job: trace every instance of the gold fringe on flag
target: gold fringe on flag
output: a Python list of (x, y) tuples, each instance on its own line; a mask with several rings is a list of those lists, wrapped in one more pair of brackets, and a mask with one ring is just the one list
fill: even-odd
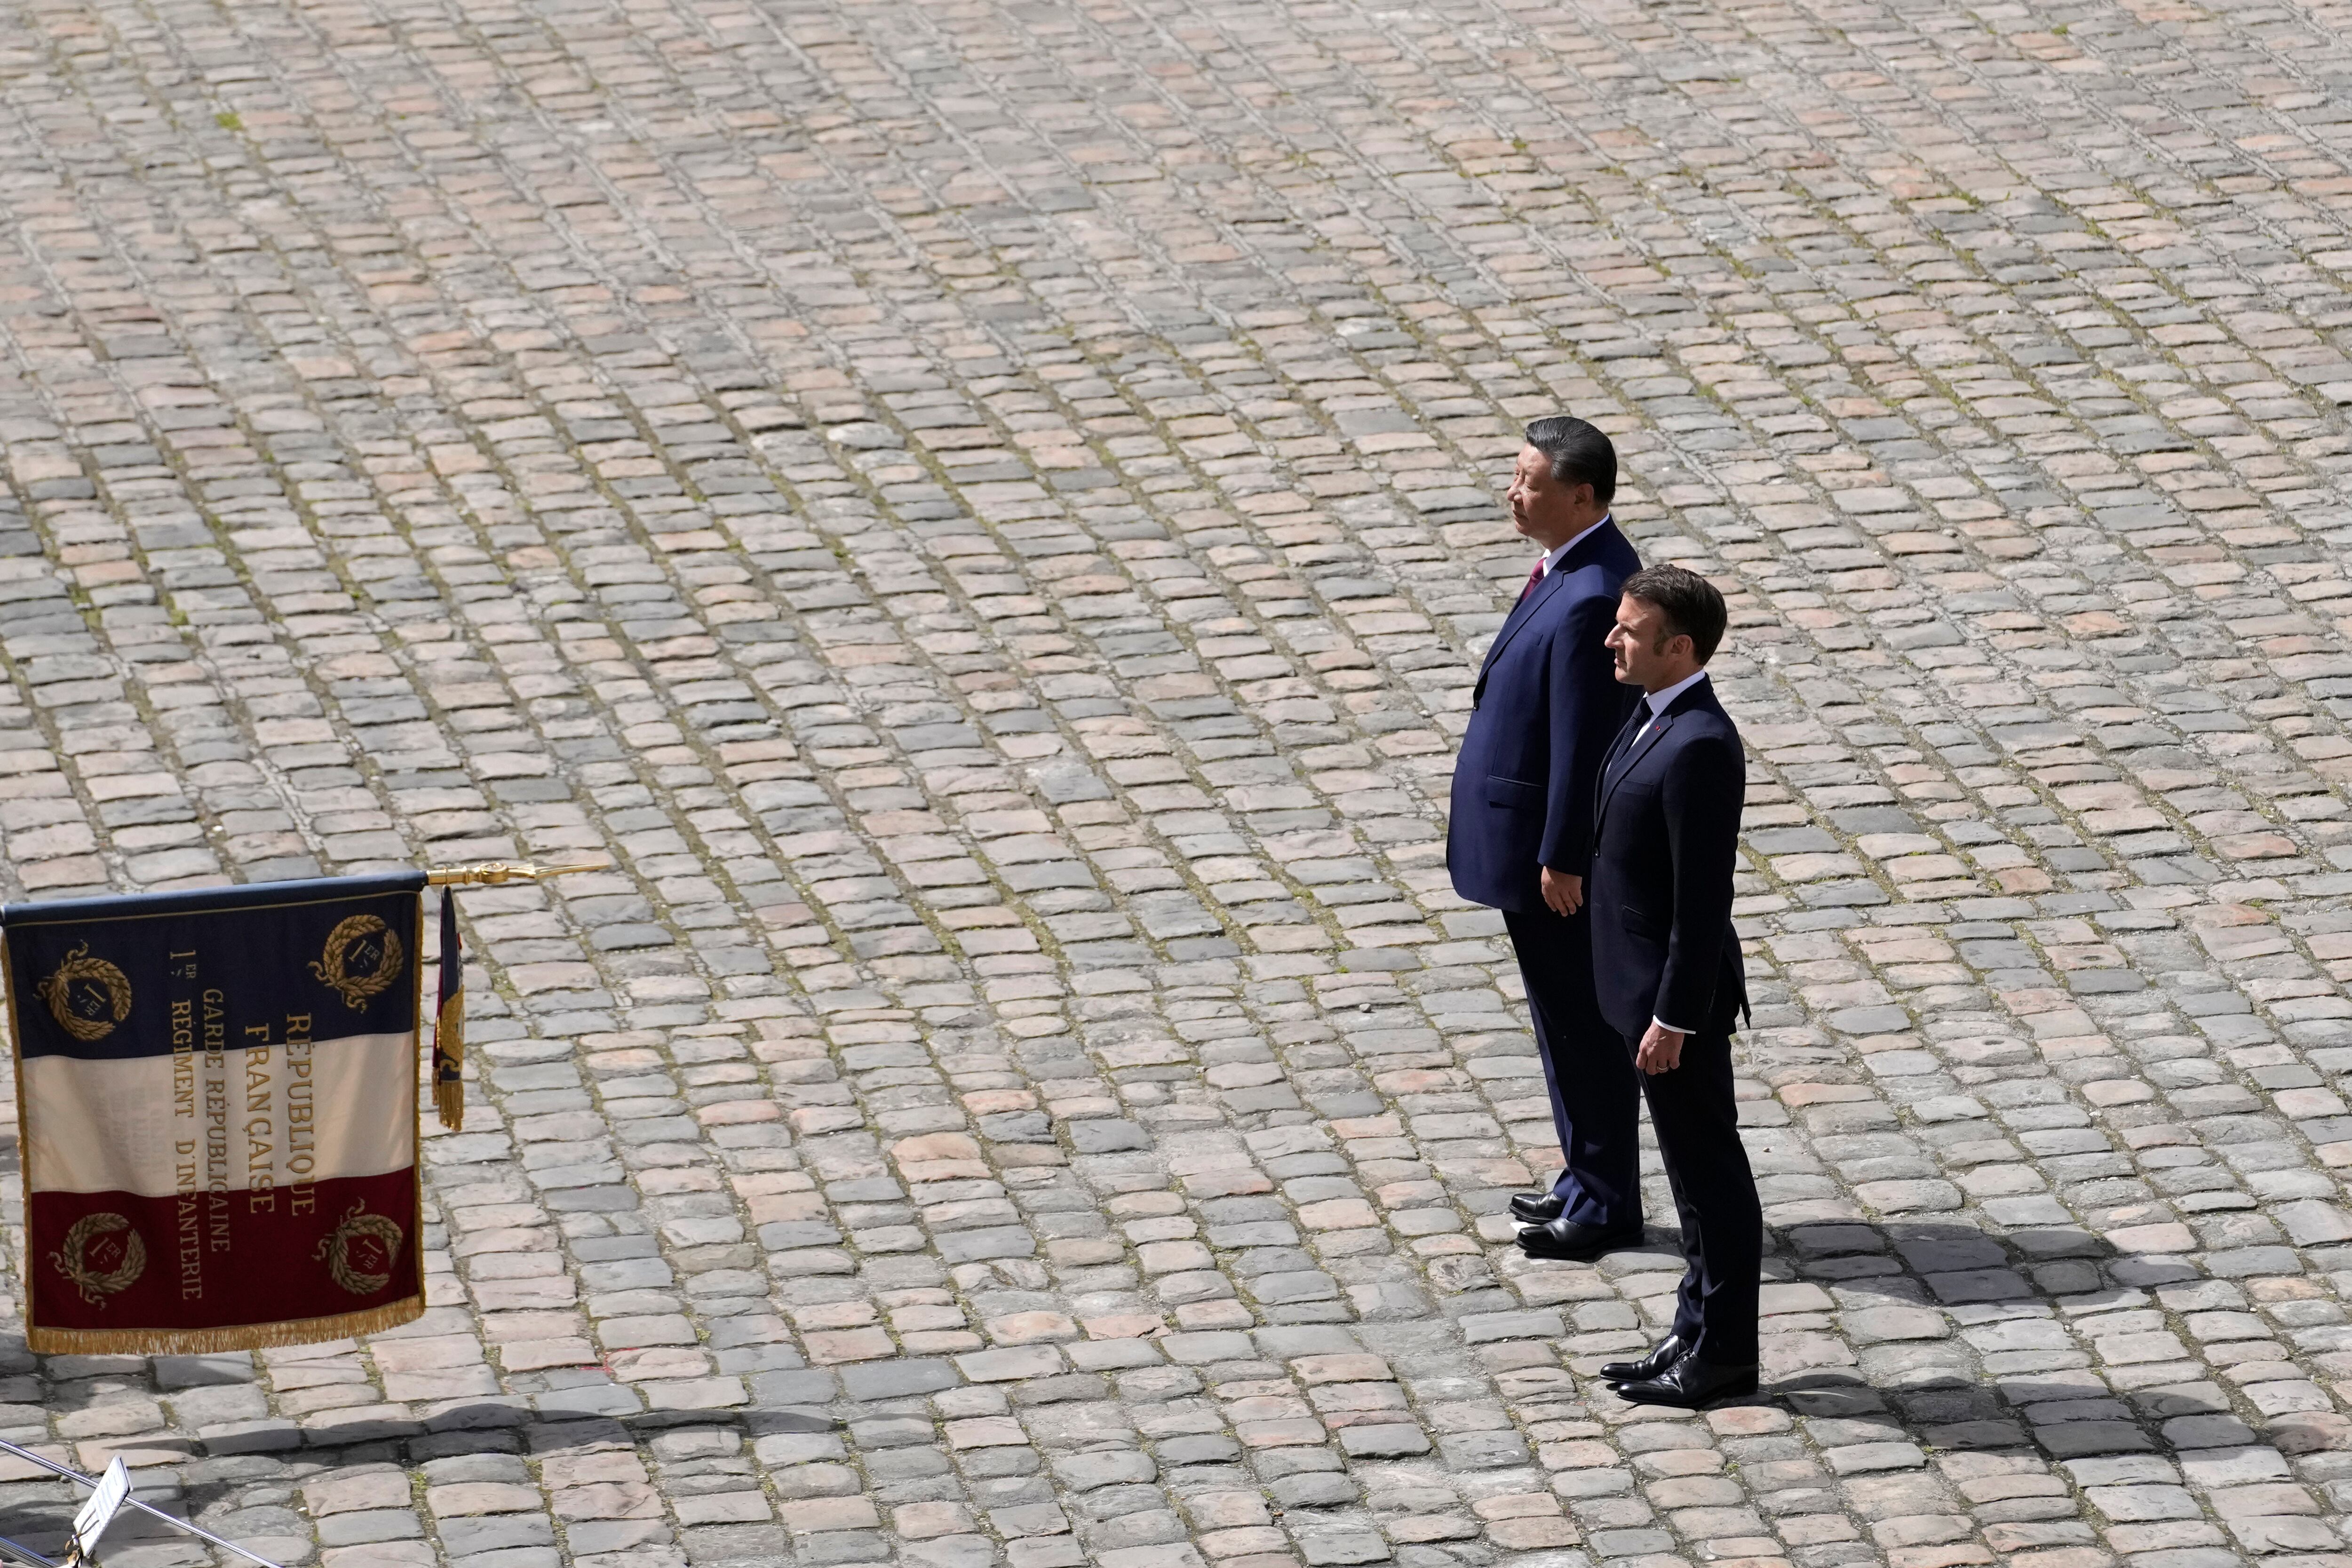
[(413, 1322), (422, 1316), (426, 1303), (422, 1293), (381, 1306), (322, 1318), (194, 1330), (122, 1329), (97, 1330), (30, 1326), (27, 1331), (27, 1348), (37, 1354), (205, 1354), (283, 1348), (382, 1332)]

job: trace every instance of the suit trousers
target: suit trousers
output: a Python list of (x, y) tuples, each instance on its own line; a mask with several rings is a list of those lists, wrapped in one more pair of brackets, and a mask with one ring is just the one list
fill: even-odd
[(1588, 910), (1564, 918), (1547, 910), (1532, 912), (1505, 910), (1504, 917), (1525, 983), (1565, 1166), (1553, 1190), (1563, 1199), (1563, 1219), (1612, 1230), (1641, 1223), (1638, 1121), (1639, 1079), (1617, 1037), (1600, 1014), (1593, 980)]
[[(1640, 1079), (1679, 1219), (1686, 1271), (1679, 1289), (1674, 1332), (1705, 1360), (1717, 1365), (1752, 1366), (1759, 1360), (1758, 1322), (1762, 1238), (1759, 1198), (1738, 1128), (1728, 1032), (1687, 1036), (1678, 1068)], [(1640, 1043), (1637, 1037), (1626, 1041), (1629, 1061)]]

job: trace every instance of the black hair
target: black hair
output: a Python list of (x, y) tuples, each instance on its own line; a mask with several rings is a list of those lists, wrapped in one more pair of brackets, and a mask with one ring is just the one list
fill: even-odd
[(1525, 441), (1546, 456), (1553, 479), (1565, 486), (1591, 483), (1596, 501), (1605, 506), (1613, 499), (1618, 463), (1613, 445), (1607, 436), (1589, 422), (1569, 416), (1551, 416), (1534, 421), (1526, 427)]

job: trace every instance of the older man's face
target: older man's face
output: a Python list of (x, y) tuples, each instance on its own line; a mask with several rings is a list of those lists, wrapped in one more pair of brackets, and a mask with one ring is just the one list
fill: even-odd
[(1549, 458), (1534, 446), (1523, 446), (1518, 456), (1507, 498), (1515, 527), (1522, 535), (1544, 543), (1543, 534), (1551, 531), (1549, 526), (1560, 506), (1562, 488), (1551, 475)]
[(1523, 446), (1518, 457), (1507, 498), (1516, 531), (1549, 551), (1577, 535), (1597, 520), (1591, 484), (1564, 485), (1553, 476), (1549, 458), (1534, 446)]

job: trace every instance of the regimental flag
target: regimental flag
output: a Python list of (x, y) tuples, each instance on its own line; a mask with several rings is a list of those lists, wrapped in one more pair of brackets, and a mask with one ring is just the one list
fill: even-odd
[(37, 1353), (198, 1353), (304, 1343), (381, 1331), (415, 1320), (425, 1308), (420, 1264), (417, 1108), (424, 872), (411, 872), (7, 907), (0, 914), (17, 1065), (28, 1239), (27, 1340)]

